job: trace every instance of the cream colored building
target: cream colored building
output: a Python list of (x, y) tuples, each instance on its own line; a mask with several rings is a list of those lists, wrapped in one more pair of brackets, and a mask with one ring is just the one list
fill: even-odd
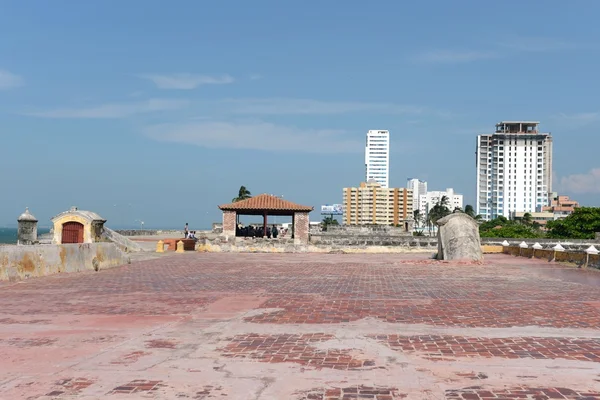
[(378, 182), (371, 181), (366, 183), (361, 183), (359, 187), (351, 187), (343, 189), (344, 206), (343, 223), (347, 225), (391, 225), (395, 226), (399, 225), (403, 226), (408, 230), (412, 225), (412, 219), (413, 201), (413, 195), (412, 190), (405, 188), (384, 188)]

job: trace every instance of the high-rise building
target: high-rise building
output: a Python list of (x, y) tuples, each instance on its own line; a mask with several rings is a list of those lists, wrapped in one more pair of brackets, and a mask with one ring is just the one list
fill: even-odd
[(385, 130), (369, 130), (366, 139), (365, 158), (366, 178), (366, 182), (374, 180), (380, 184), (384, 188), (389, 188), (389, 150), (390, 144), (389, 131)]
[(552, 137), (550, 133), (540, 133), (539, 128), (539, 122), (527, 121), (503, 121), (495, 125), (497, 130), (492, 134), (482, 134), (477, 137), (476, 163), (477, 167), (477, 213), (481, 215), (484, 220), (490, 220), (502, 216), (509, 218), (513, 212), (535, 212), (548, 204), (549, 195), (552, 191)]
[(420, 196), (427, 194), (427, 182), (416, 178), (409, 178), (407, 181), (407, 188), (412, 191), (413, 195), (413, 212), (419, 208), (420, 200)]
[[(412, 220), (413, 198), (412, 190), (404, 188), (384, 188), (378, 182), (372, 181), (365, 183), (361, 183), (359, 187), (343, 188), (344, 209), (343, 214), (343, 223), (347, 225), (369, 225), (373, 224), (382, 225), (403, 225)], [(412, 227), (412, 222), (406, 225)]]
[(447, 198), (447, 202), (446, 207), (452, 212), (457, 208), (463, 209), (463, 195), (461, 194), (455, 193), (453, 188), (447, 188), (446, 191), (430, 191), (420, 196), (419, 204), (418, 208), (420, 211), (421, 216), (426, 217), (431, 209), (445, 197)]

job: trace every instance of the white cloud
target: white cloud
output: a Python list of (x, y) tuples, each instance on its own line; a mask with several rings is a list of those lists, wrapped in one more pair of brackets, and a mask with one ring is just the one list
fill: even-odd
[(561, 191), (575, 194), (600, 193), (600, 168), (595, 168), (584, 174), (575, 174), (560, 178), (560, 187)]
[(188, 105), (188, 101), (183, 100), (163, 99), (150, 99), (145, 101), (132, 103), (112, 103), (84, 108), (66, 108), (37, 112), (25, 113), (25, 115), (47, 118), (86, 118), (105, 119), (124, 118), (132, 115), (179, 109)]
[(234, 78), (226, 74), (222, 75), (214, 76), (185, 73), (180, 73), (176, 74), (165, 75), (153, 74), (145, 74), (138, 76), (141, 78), (151, 80), (159, 89), (170, 89), (189, 90), (194, 89), (202, 85), (217, 84), (228, 84), (234, 82)]
[(262, 75), (258, 74), (253, 74), (251, 75), (250, 76), (250, 80), (257, 80), (262, 79)]
[(475, 62), (475, 61), (492, 59), (500, 57), (498, 53), (491, 51), (452, 50), (445, 50), (441, 49), (441, 50), (426, 51), (415, 56), (414, 60), (419, 62), (430, 63), (444, 63), (449, 64)]
[(23, 79), (19, 76), (8, 71), (0, 69), (0, 90), (15, 88), (23, 85)]
[(238, 122), (197, 121), (185, 124), (165, 124), (152, 126), (145, 129), (143, 133), (154, 140), (187, 144), (210, 148), (249, 149), (271, 151), (281, 151), (315, 153), (335, 153), (354, 152), (363, 148), (364, 144), (360, 141), (348, 138), (346, 132), (338, 130), (324, 129), (303, 129), (260, 121)]
[(351, 113), (402, 114), (419, 114), (425, 112), (424, 108), (415, 106), (386, 103), (348, 102), (323, 101), (311, 99), (271, 98), (267, 99), (234, 99), (224, 100), (220, 103), (230, 108), (231, 112), (243, 114), (266, 115), (306, 115), (310, 114), (317, 115), (346, 114)]
[(413, 61), (428, 63), (451, 64), (463, 63), (507, 57), (510, 53), (519, 52), (547, 52), (572, 49), (582, 47), (581, 45), (563, 40), (554, 38), (512, 36), (491, 45), (491, 50), (486, 51), (442, 49), (426, 51), (419, 54), (413, 57)]
[(513, 37), (501, 42), (498, 45), (512, 50), (524, 52), (545, 52), (563, 50), (575, 48), (580, 46), (573, 43), (559, 39), (539, 37)]
[(581, 112), (583, 113), (568, 114), (562, 113), (558, 114), (558, 118), (569, 122), (582, 123), (584, 124), (594, 122), (600, 118), (600, 112)]

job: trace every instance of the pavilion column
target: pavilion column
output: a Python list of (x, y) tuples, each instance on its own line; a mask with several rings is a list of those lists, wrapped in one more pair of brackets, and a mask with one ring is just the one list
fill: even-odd
[(236, 211), (223, 211), (223, 235), (235, 237), (236, 233), (236, 223), (237, 215)]
[(301, 244), (308, 244), (309, 240), (309, 212), (295, 212), (293, 217), (294, 225), (294, 243)]
[(267, 237), (267, 213), (268, 212), (264, 211), (263, 220), (263, 237)]

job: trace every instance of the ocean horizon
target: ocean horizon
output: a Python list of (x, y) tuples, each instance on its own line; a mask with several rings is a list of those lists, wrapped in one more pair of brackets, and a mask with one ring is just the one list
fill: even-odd
[[(18, 229), (11, 227), (0, 227), (0, 244), (17, 244), (17, 233)], [(38, 237), (41, 235), (46, 234), (50, 232), (50, 228), (44, 227), (46, 228), (38, 228)], [(118, 227), (112, 229), (116, 230), (139, 230), (139, 227)], [(163, 230), (167, 231), (172, 230), (179, 230), (176, 228), (144, 228), (144, 230)], [(182, 231), (184, 229), (178, 229)]]
[[(17, 228), (4, 228), (0, 227), (0, 244), (17, 244)], [(47, 228), (38, 228), (38, 236), (44, 234), (49, 233), (51, 229)]]

